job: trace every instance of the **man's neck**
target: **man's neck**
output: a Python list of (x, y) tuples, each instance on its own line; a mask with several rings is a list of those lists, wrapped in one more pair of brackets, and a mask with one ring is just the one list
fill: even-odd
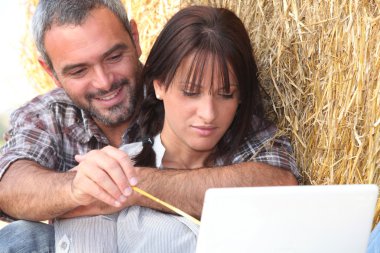
[(116, 125), (110, 126), (102, 124), (98, 122), (96, 123), (105, 135), (109, 141), (111, 146), (118, 147), (120, 147), (122, 143), (122, 138), (124, 134), (130, 125), (129, 126), (129, 121)]

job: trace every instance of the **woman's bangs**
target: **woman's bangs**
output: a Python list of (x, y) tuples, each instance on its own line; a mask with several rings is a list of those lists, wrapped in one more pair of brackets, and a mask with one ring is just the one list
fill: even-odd
[(215, 50), (211, 51), (211, 50), (198, 49), (189, 57), (193, 57), (185, 79), (186, 83), (186, 90), (197, 92), (201, 89), (201, 85), (203, 82), (205, 73), (209, 67), (212, 71), (211, 76), (210, 93), (214, 88), (214, 84), (218, 85), (218, 90), (225, 92), (230, 92), (230, 75), (227, 60), (222, 53)]

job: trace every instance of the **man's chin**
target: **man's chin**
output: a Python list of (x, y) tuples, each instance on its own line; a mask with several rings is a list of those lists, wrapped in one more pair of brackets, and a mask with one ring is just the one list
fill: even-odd
[(91, 116), (98, 122), (102, 123), (103, 125), (110, 126), (115, 126), (128, 122), (130, 119), (131, 118), (127, 115), (120, 115), (116, 117), (113, 114), (112, 118), (111, 116), (100, 115), (96, 114)]
[(111, 108), (100, 110), (94, 107), (95, 106), (90, 106), (87, 111), (89, 112), (93, 119), (100, 123), (101, 123), (108, 126), (114, 126), (122, 124), (128, 121), (129, 121), (132, 116), (134, 111), (134, 107), (130, 103), (128, 106), (121, 104), (114, 106)]

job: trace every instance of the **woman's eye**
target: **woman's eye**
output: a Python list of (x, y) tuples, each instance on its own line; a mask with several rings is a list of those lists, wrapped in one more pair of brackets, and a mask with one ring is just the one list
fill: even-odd
[(198, 95), (200, 93), (189, 91), (187, 91), (183, 90), (182, 92), (184, 96), (193, 97)]
[(226, 99), (230, 99), (234, 97), (234, 93), (222, 93), (218, 95)]

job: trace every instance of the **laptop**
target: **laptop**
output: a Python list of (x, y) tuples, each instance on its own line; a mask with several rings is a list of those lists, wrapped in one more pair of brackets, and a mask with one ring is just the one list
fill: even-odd
[(372, 225), (378, 193), (378, 185), (326, 185), (324, 186), (288, 186), (266, 187), (220, 188), (210, 189), (206, 192), (196, 252), (201, 253), (249, 253), (255, 252), (260, 253), (365, 253)]

